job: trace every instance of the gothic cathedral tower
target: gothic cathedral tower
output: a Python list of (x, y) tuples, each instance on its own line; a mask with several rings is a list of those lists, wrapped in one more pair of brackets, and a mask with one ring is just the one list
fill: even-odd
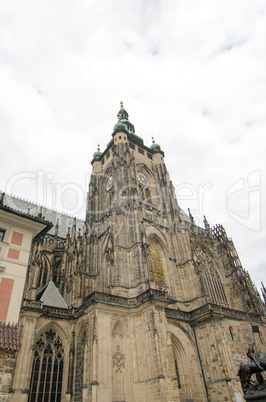
[(186, 215), (179, 206), (164, 161), (164, 153), (155, 141), (150, 147), (146, 147), (129, 120), (122, 102), (112, 137), (104, 152), (97, 151), (93, 156), (92, 165), (93, 169), (89, 186), (86, 217), (82, 230), (78, 229), (76, 220), (68, 231), (60, 230), (60, 224), (55, 222), (54, 231), (37, 240), (33, 245), (20, 321), (19, 349), (9, 401), (93, 401), (97, 402), (126, 401), (237, 401), (242, 391), (236, 374), (239, 363), (245, 360), (246, 344), (255, 337), (259, 347), (266, 350), (265, 320), (260, 299), (255, 290), (249, 275), (242, 267), (233, 243), (220, 224), (212, 229), (204, 218), (204, 228), (196, 226), (191, 215)]

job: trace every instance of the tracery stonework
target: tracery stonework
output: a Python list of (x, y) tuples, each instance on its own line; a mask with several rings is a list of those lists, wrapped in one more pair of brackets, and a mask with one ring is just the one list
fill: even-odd
[(34, 354), (31, 380), (29, 392), (29, 402), (33, 402), (41, 400), (51, 401), (60, 400), (62, 391), (62, 381), (64, 358), (64, 352), (61, 340), (56, 334), (53, 329), (48, 329), (42, 334), (33, 346), (33, 352)]
[(214, 262), (211, 258), (208, 253), (204, 251), (196, 244), (194, 247), (195, 260), (199, 270), (199, 274), (205, 291), (208, 295), (210, 299), (215, 303), (219, 301), (219, 302), (227, 304), (227, 301), (224, 289), (218, 272)]

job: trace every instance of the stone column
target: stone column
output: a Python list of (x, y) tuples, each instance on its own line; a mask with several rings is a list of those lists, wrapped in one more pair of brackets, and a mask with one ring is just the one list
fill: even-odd
[(23, 402), (27, 402), (31, 375), (33, 356), (31, 349), (33, 345), (35, 340), (36, 330), (36, 322), (39, 315), (38, 313), (30, 312), (23, 312), (21, 316), (21, 323), (20, 328), (23, 327), (22, 336), (20, 343), (20, 349), (17, 356), (16, 361), (16, 368), (12, 386), (14, 393), (10, 394), (9, 399), (10, 402), (14, 402), (16, 401)]

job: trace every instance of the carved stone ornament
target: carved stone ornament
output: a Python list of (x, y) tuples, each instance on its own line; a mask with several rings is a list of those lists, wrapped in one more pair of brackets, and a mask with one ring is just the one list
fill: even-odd
[(67, 280), (66, 283), (66, 291), (69, 292), (72, 290), (73, 282), (71, 278)]
[(126, 367), (125, 366), (125, 355), (121, 353), (119, 344), (118, 346), (117, 344), (116, 349), (117, 350), (116, 353), (113, 355), (112, 360), (113, 358), (113, 366), (116, 372), (122, 372), (122, 368)]
[(128, 317), (120, 315), (115, 314), (117, 315), (112, 315), (111, 318), (111, 322), (113, 326), (115, 325), (117, 321), (121, 321), (127, 328), (128, 322)]

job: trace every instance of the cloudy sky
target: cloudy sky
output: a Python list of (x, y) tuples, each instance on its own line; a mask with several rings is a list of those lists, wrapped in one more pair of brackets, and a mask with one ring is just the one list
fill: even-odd
[(0, 3), (0, 128), (1, 132), (0, 189), (18, 196), (84, 218), (84, 204), (91, 167), (90, 162), (99, 142), (103, 151), (110, 139), (121, 99), (137, 132), (149, 147), (153, 135), (165, 153), (165, 161), (175, 188), (180, 205), (185, 211), (189, 207), (200, 225), (205, 214), (211, 226), (222, 222), (229, 237), (233, 238), (243, 265), (250, 273), (257, 286), (266, 281), (266, 221), (266, 169), (265, 156), (266, 112), (266, 0), (111, 0), (107, 1), (85, 0), (33, 0), (11, 0)]

